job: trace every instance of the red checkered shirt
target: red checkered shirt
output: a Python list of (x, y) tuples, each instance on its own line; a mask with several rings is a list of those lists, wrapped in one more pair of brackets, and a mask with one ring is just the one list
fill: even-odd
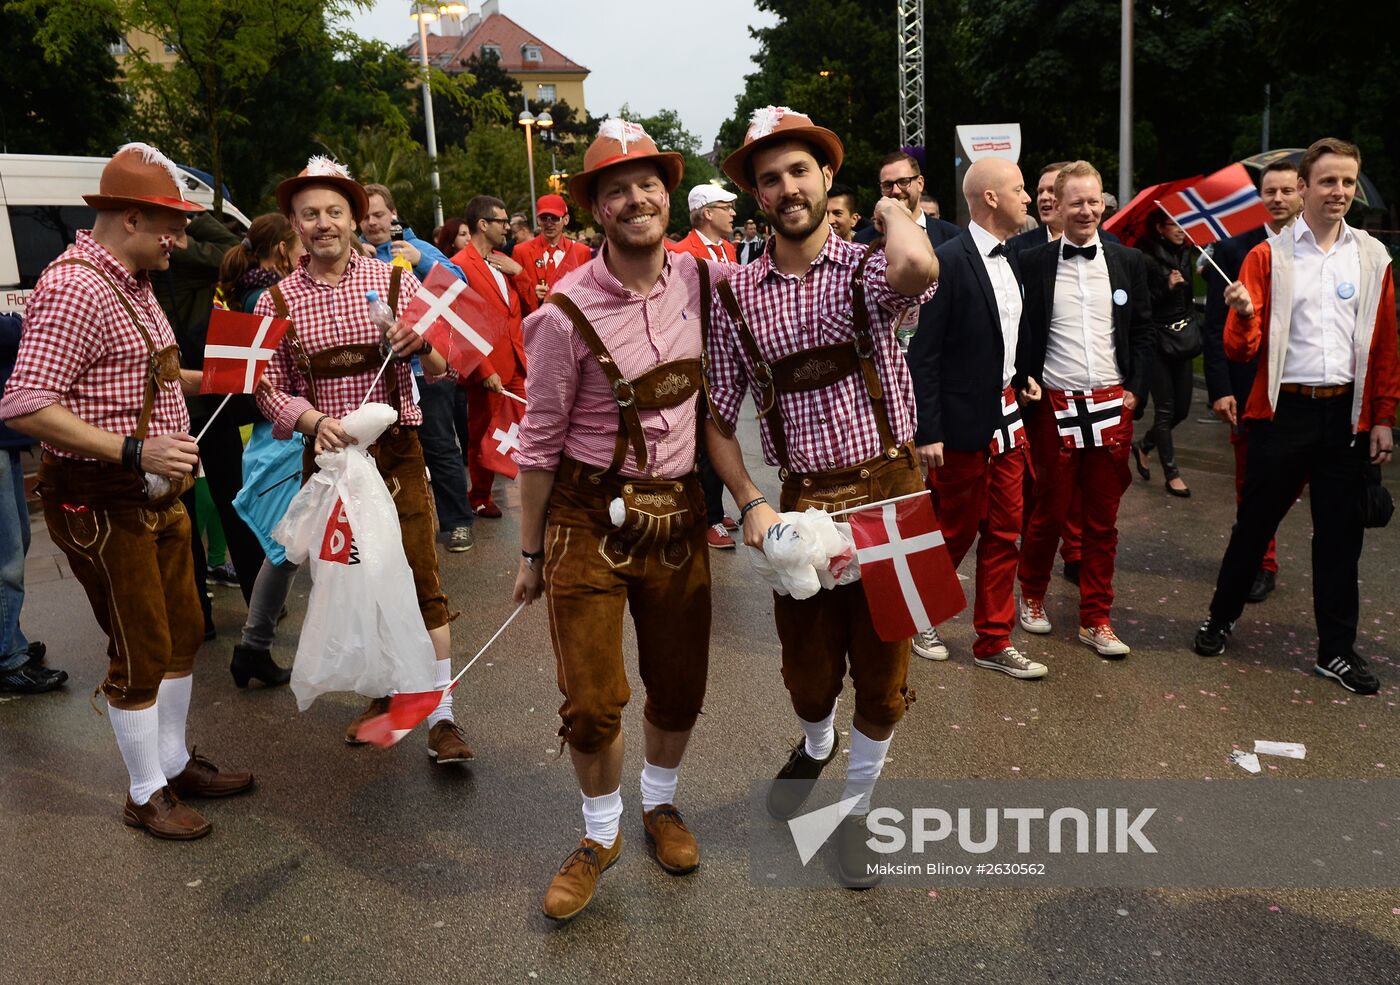
[[(307, 356), (335, 346), (381, 343), (383, 334), (369, 319), (365, 293), (374, 290), (387, 304), (392, 265), (352, 250), (347, 266), (335, 286), (313, 278), (308, 271), (308, 257), (303, 257), (297, 270), (279, 282), (298, 339)], [(283, 440), (293, 433), (296, 422), (312, 405), (302, 394), (308, 393), (307, 381), (295, 363), (290, 341), (284, 336), (264, 375), (273, 390), (259, 390), (256, 398), (261, 411), (273, 424), (273, 436)], [(377, 362), (363, 373), (335, 379), (318, 380), (316, 411), (340, 418), (360, 405), (379, 366)], [(389, 403), (388, 375), (395, 372), (401, 404), (400, 424), (420, 425), (423, 413), (414, 401), (412, 360), (396, 361), (375, 384), (369, 401)], [(421, 285), (411, 271), (403, 271), (395, 315), (401, 318)], [(263, 292), (253, 311), (259, 315), (276, 315), (276, 309), (270, 292)]]
[[(771, 247), (752, 263), (738, 268), (728, 280), (764, 358), (769, 362), (803, 350), (855, 339), (851, 277), (867, 248), (832, 235), (802, 277), (781, 273), (772, 261)], [(852, 466), (884, 453), (877, 421), (859, 371), (828, 388), (800, 393), (781, 393), (777, 396), (791, 462), (778, 462), (766, 419), (760, 424), (765, 461), (803, 473), (827, 471)], [(900, 444), (912, 440), (915, 421), (913, 383), (893, 327), (902, 310), (932, 298), (936, 284), (917, 297), (905, 297), (888, 285), (886, 253), (880, 249), (867, 261), (863, 277), (875, 357), (894, 437)], [(711, 407), (732, 427), (736, 423), (745, 392), (754, 386), (754, 369), (741, 344), (736, 327), (716, 295), (708, 350)]]
[[(133, 274), (86, 231), (79, 231), (75, 242), (58, 259), (81, 258), (97, 266), (107, 277), (79, 265), (49, 265), (26, 300), (23, 332), (16, 363), (0, 404), (0, 420), (21, 417), (54, 404), (61, 405), (88, 424), (115, 434), (128, 435), (135, 433), (149, 378), (150, 350), (128, 312), (114, 292), (113, 285), (129, 301), (157, 350), (176, 343), (174, 334), (153, 293), (146, 273)], [(189, 414), (178, 382), (160, 386), (147, 430), (147, 437), (189, 432)], [(45, 450), (68, 459), (82, 457), (44, 443)]]
[[(611, 462), (620, 421), (617, 405), (606, 376), (566, 315), (554, 304), (546, 304), (526, 319), (523, 327), (528, 368), (526, 379), (527, 410), (521, 428), (516, 461), (520, 469), (555, 470), (562, 455), (587, 464), (605, 467)], [(599, 256), (557, 282), (554, 291), (567, 295), (588, 319), (624, 377), (633, 379), (662, 362), (701, 357), (700, 294), (696, 263), (708, 262), (712, 283), (727, 276), (729, 268), (667, 250), (662, 276), (645, 297), (624, 287), (605, 265), (606, 246)], [(696, 399), (668, 409), (640, 411), (648, 457), (647, 477), (676, 478), (695, 470)], [(630, 447), (621, 472), (631, 476), (642, 476)]]

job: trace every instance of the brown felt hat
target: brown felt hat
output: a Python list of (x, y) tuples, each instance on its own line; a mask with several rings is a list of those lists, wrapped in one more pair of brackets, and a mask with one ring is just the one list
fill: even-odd
[(184, 196), (184, 185), (174, 164), (157, 149), (143, 143), (129, 143), (120, 148), (104, 167), (100, 178), (98, 194), (83, 194), (84, 201), (94, 209), (107, 210), (155, 206), (187, 213), (205, 212), (204, 206), (188, 201)]
[(753, 153), (769, 145), (793, 140), (805, 142), (820, 149), (834, 173), (840, 170), (844, 157), (844, 148), (839, 138), (832, 131), (814, 124), (810, 118), (789, 108), (769, 105), (754, 111), (742, 145), (723, 161), (722, 170), (737, 185), (751, 194), (755, 192), (754, 184), (748, 172), (748, 163)]
[(603, 121), (597, 135), (584, 154), (584, 169), (567, 180), (569, 194), (583, 209), (592, 209), (592, 184), (600, 172), (616, 165), (646, 160), (653, 161), (661, 170), (668, 193), (674, 191), (682, 180), (684, 169), (683, 157), (680, 153), (659, 151), (654, 141), (639, 124), (616, 118)]
[(279, 183), (276, 192), (279, 208), (285, 216), (291, 214), (291, 200), (296, 193), (306, 187), (319, 186), (332, 188), (342, 194), (350, 204), (355, 221), (360, 223), (368, 212), (368, 195), (362, 185), (353, 180), (348, 169), (331, 158), (318, 155), (309, 159), (307, 166), (298, 174)]

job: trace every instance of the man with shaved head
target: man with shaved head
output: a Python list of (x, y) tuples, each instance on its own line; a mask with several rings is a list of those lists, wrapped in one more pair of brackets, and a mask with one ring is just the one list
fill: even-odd
[[(1019, 168), (1012, 161), (989, 157), (971, 164), (962, 183), (971, 221), (957, 238), (939, 246), (940, 290), (922, 308), (908, 356), (917, 402), (916, 450), (936, 500), (943, 531), (955, 565), (960, 563), (976, 537), (978, 541), (974, 624), (977, 635), (973, 650), (975, 664), (1022, 680), (1045, 676), (1046, 667), (1021, 655), (1012, 644), (1011, 631), (1015, 619), (1014, 592), (1028, 455), (1017, 395), (1010, 385), (1016, 364), (1022, 294), (1019, 267), (1005, 245), (1022, 227), (1030, 200)], [(930, 660), (947, 660), (948, 650), (934, 627), (915, 637), (913, 651)], [(1020, 399), (1038, 400), (1039, 384), (1030, 378)]]

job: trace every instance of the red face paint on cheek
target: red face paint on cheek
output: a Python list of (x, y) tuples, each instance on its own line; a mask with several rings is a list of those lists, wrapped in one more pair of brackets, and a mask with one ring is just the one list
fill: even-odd
[(158, 237), (161, 249), (168, 253), (173, 251), (175, 243), (174, 237), (169, 235), (162, 235)]

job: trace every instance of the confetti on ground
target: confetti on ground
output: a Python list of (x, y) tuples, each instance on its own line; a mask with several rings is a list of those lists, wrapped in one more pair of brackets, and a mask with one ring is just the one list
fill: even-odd
[(202, 879), (196, 879), (192, 881), (185, 884), (188, 888), (195, 888), (199, 887), (202, 883)]

